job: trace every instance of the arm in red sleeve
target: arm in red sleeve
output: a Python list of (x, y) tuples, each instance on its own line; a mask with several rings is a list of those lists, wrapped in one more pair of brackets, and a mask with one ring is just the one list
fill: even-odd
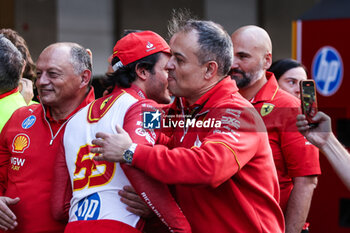
[(168, 144), (170, 141), (170, 137), (163, 133), (160, 133), (157, 140), (156, 144), (167, 145), (168, 145)]
[(66, 222), (68, 220), (70, 204), (70, 201), (72, 197), (72, 189), (70, 181), (69, 174), (66, 164), (64, 149), (63, 142), (62, 142), (56, 158), (54, 174), (52, 187), (51, 206), (51, 213), (55, 220), (60, 221)]
[[(144, 174), (142, 171), (125, 164), (122, 165), (123, 170), (136, 191), (145, 202), (165, 225), (173, 232), (190, 233), (191, 231), (190, 225), (172, 196), (166, 184), (161, 183)], [(128, 132), (135, 143), (151, 146), (155, 143), (159, 134), (153, 131), (145, 130), (140, 123), (140, 112), (145, 108), (145, 104), (152, 104), (154, 103), (146, 100), (137, 103), (130, 108), (125, 116), (123, 129)]]
[(10, 162), (10, 153), (8, 150), (8, 148), (7, 141), (5, 137), (6, 133), (6, 124), (5, 126), (1, 132), (0, 137), (0, 195), (2, 196), (4, 195), (7, 188), (8, 173), (8, 169)]
[[(132, 165), (139, 168), (152, 177), (165, 183), (172, 184), (191, 184), (210, 185), (215, 188), (232, 177), (256, 154), (257, 148), (260, 143), (262, 134), (266, 137), (266, 129), (260, 117), (258, 117), (254, 109), (248, 109), (241, 112), (236, 118), (229, 113), (224, 112), (216, 117), (222, 121), (221, 127), (208, 132), (202, 140), (201, 146), (189, 148), (179, 147), (170, 150), (166, 147), (161, 145), (157, 145), (153, 147), (142, 145), (138, 145), (134, 154)], [(199, 129), (198, 134), (202, 133), (204, 129)], [(184, 141), (189, 139), (185, 136)], [(195, 136), (194, 132), (190, 132)], [(237, 123), (236, 125), (231, 122)]]
[(288, 170), (288, 175), (292, 177), (307, 176), (313, 175), (317, 175), (321, 174), (320, 166), (319, 161), (319, 150), (306, 139), (298, 130), (296, 126), (296, 119), (297, 115), (301, 113), (299, 105), (298, 105), (293, 108), (290, 108), (288, 115), (285, 115), (289, 117), (284, 117), (283, 128), (281, 131), (281, 149), (284, 156), (286, 166)]

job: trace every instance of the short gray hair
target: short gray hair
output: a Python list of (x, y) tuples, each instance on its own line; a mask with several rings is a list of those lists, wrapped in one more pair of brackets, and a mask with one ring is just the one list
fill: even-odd
[(70, 43), (71, 48), (70, 55), (70, 61), (73, 67), (75, 73), (78, 74), (82, 73), (85, 69), (92, 71), (92, 64), (91, 57), (85, 48), (75, 43)]
[(6, 38), (3, 34), (0, 34), (0, 81), (1, 85), (0, 89), (1, 93), (4, 93), (10, 91), (15, 88), (18, 87), (24, 63), (23, 58), (19, 50), (15, 47), (11, 41)]
[(174, 12), (173, 17), (170, 22), (168, 29), (169, 31), (169, 35), (172, 36), (176, 33), (181, 32), (185, 32), (187, 33), (193, 31), (197, 32), (199, 49), (197, 52), (197, 56), (200, 63), (203, 64), (209, 61), (213, 61), (217, 62), (218, 66), (218, 74), (223, 76), (227, 75), (231, 68), (233, 61), (233, 47), (231, 39), (227, 32), (223, 28), (222, 26), (218, 24), (211, 21), (205, 21), (199, 20), (189, 19), (188, 12)]

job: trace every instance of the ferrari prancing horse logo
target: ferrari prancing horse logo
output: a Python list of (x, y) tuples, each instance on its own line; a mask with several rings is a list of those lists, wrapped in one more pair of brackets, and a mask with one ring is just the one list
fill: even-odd
[(270, 103), (264, 103), (262, 107), (260, 112), (261, 114), (261, 116), (265, 116), (271, 113), (274, 107), (274, 105)]

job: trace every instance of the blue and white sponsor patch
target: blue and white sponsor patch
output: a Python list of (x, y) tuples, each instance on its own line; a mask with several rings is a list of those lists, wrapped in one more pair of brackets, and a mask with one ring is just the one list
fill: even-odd
[(33, 115), (32, 115), (28, 117), (22, 122), (22, 127), (23, 129), (27, 129), (34, 125), (35, 121), (36, 121), (36, 117)]
[(99, 195), (96, 193), (94, 193), (83, 199), (78, 202), (78, 207), (75, 213), (77, 220), (97, 220), (100, 212), (101, 206), (101, 201)]
[(156, 111), (149, 111), (143, 112), (143, 127), (146, 129), (159, 129), (160, 127), (161, 118), (161, 114), (158, 110)]
[(330, 96), (336, 93), (340, 86), (341, 86), (343, 75), (344, 66), (343, 65), (342, 59), (338, 51), (334, 48), (330, 46), (324, 46), (317, 52), (313, 59), (312, 66), (312, 77), (315, 81), (317, 90), (321, 95), (326, 96)]

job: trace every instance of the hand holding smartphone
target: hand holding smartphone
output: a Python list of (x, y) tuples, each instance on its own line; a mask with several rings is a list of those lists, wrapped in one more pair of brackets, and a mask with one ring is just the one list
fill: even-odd
[(302, 112), (306, 117), (307, 121), (308, 121), (310, 126), (313, 127), (317, 125), (317, 123), (313, 121), (312, 120), (312, 119), (316, 114), (318, 110), (317, 107), (317, 102), (315, 84), (314, 80), (306, 80), (300, 82), (300, 95)]

